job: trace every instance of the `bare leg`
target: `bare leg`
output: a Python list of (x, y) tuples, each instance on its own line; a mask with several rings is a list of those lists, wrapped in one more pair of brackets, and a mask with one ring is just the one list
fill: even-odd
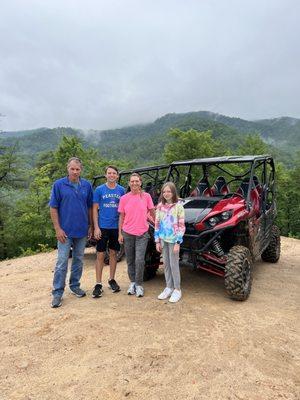
[(102, 281), (102, 275), (104, 264), (104, 259), (105, 253), (103, 252), (97, 252), (97, 258), (95, 266), (96, 276), (96, 282), (101, 283)]
[(115, 275), (117, 263), (117, 255), (115, 250), (109, 249), (109, 255), (110, 273), (110, 280), (115, 278)]

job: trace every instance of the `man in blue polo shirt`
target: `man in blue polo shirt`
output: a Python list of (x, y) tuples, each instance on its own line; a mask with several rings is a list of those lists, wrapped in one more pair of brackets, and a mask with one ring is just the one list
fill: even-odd
[(121, 248), (118, 239), (118, 221), (119, 219), (118, 208), (120, 197), (125, 194), (125, 189), (117, 183), (119, 175), (118, 170), (115, 166), (109, 165), (105, 170), (106, 183), (97, 187), (95, 190), (93, 200), (93, 210), (94, 236), (97, 241), (96, 279), (96, 283), (92, 295), (95, 298), (101, 297), (103, 292), (102, 279), (102, 273), (104, 265), (104, 256), (108, 245), (109, 251), (110, 277), (108, 282), (110, 289), (114, 292), (119, 292), (120, 288), (115, 280), (115, 276), (117, 261), (117, 257), (116, 252)]
[(87, 294), (80, 287), (80, 281), (82, 274), (84, 250), (87, 238), (92, 233), (92, 205), (93, 193), (91, 185), (87, 180), (80, 178), (82, 167), (80, 159), (74, 156), (68, 160), (67, 166), (68, 176), (55, 181), (52, 189), (50, 201), (50, 213), (58, 242), (58, 257), (54, 273), (52, 294), (53, 296), (51, 307), (56, 308), (61, 306), (68, 266), (69, 253), (72, 246), (72, 261), (69, 285), (71, 292), (78, 297), (83, 297)]

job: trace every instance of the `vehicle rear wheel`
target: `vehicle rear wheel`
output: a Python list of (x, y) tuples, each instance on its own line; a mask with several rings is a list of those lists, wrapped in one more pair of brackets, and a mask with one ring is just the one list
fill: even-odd
[(228, 256), (227, 263), (225, 267), (225, 273), (224, 280), (225, 288), (228, 294), (232, 299), (236, 300), (243, 301), (247, 299), (251, 291), (252, 279), (252, 258), (250, 252), (248, 248), (243, 246), (234, 246), (229, 250)]
[[(124, 245), (122, 244), (120, 245), (120, 249), (121, 250), (117, 251), (117, 262), (120, 262), (124, 256), (125, 254)], [(109, 265), (109, 250), (108, 247), (105, 253), (104, 259), (104, 263), (107, 265)]]
[(145, 267), (144, 272), (143, 280), (146, 281), (150, 280), (154, 278), (155, 278), (157, 270), (156, 268), (149, 267)]
[(149, 240), (147, 248), (145, 255), (145, 260), (144, 277), (144, 281), (146, 281), (154, 278), (159, 267), (160, 261), (160, 254), (156, 250), (154, 241)]
[(279, 259), (280, 258), (280, 254), (281, 248), (280, 250), (281, 245), (280, 240), (280, 232), (279, 228), (275, 225), (273, 225), (272, 228), (271, 234), (271, 238), (270, 242), (268, 246), (264, 251), (261, 256), (262, 260), (266, 262), (276, 263)]

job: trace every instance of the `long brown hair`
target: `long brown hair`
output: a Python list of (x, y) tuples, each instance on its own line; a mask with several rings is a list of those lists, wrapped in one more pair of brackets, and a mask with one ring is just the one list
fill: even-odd
[(177, 203), (178, 201), (178, 196), (175, 184), (172, 182), (167, 182), (162, 186), (161, 191), (160, 198), (159, 200), (162, 204), (166, 204), (166, 201), (164, 197), (163, 196), (163, 192), (166, 187), (169, 187), (172, 193), (172, 203)]

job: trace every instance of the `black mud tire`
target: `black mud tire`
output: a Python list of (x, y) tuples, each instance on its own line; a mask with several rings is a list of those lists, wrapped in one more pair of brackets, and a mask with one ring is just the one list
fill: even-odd
[(117, 253), (117, 262), (123, 261), (121, 260), (124, 258), (125, 254), (124, 244), (122, 244), (120, 245), (120, 249)]
[[(119, 262), (124, 258), (125, 254), (124, 246), (125, 245), (121, 244), (120, 249), (117, 253), (117, 262)], [(107, 249), (104, 257), (104, 261), (105, 265), (109, 265), (109, 249)]]
[(264, 251), (261, 256), (262, 260), (266, 262), (274, 263), (278, 262), (279, 258), (280, 258), (281, 246), (280, 232), (279, 228), (275, 225), (273, 225), (272, 228), (271, 233), (271, 237), (270, 242), (268, 246)]
[(225, 267), (225, 273), (224, 280), (225, 288), (230, 298), (234, 300), (243, 301), (247, 299), (251, 291), (252, 281), (252, 265), (253, 263), (250, 251), (247, 247), (237, 245), (231, 248), (228, 254), (227, 259), (227, 263)]
[(156, 268), (146, 267), (145, 266), (143, 280), (146, 281), (148, 281), (154, 278), (155, 278), (157, 270)]
[(105, 265), (109, 265), (109, 250), (107, 249), (104, 256), (104, 263)]
[(149, 241), (146, 252), (145, 257), (145, 263), (143, 279), (145, 281), (151, 280), (151, 279), (155, 278), (157, 270), (158, 270), (160, 262), (160, 253), (157, 253), (154, 242)]

